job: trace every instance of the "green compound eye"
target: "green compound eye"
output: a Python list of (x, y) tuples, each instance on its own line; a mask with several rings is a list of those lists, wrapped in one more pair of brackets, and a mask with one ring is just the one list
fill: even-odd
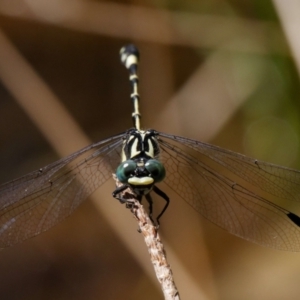
[(146, 162), (145, 167), (147, 170), (151, 175), (155, 182), (159, 182), (163, 180), (166, 174), (165, 168), (164, 167), (162, 163), (157, 160), (153, 159), (150, 159)]
[(132, 160), (129, 160), (125, 161), (119, 165), (116, 171), (116, 175), (119, 181), (123, 183), (127, 183), (129, 179), (137, 167), (136, 163)]

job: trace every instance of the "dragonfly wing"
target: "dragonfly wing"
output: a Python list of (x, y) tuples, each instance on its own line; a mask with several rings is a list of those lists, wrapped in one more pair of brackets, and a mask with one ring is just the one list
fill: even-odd
[(208, 144), (185, 138), (160, 133), (161, 159), (167, 171), (165, 182), (196, 210), (206, 218), (235, 235), (262, 245), (283, 250), (300, 251), (300, 238), (299, 217), (290, 211), (299, 199), (300, 187), (300, 172), (290, 169), (258, 161), (230, 151)]
[(0, 248), (7, 247), (36, 235), (47, 230), (68, 216), (94, 191), (109, 179), (117, 166), (120, 162), (120, 154), (122, 143), (122, 138), (124, 134), (120, 134), (109, 139), (91, 145), (71, 155), (45, 167), (15, 180), (0, 186)]

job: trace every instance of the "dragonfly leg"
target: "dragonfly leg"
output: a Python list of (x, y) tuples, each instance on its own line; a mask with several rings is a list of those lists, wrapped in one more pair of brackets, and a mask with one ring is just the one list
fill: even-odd
[(161, 190), (156, 186), (153, 186), (153, 191), (162, 198), (166, 201), (166, 203), (164, 207), (160, 213), (157, 217), (156, 220), (159, 227), (160, 223), (159, 220), (162, 215), (163, 215), (166, 210), (168, 206), (170, 201), (168, 196)]
[[(113, 191), (112, 195), (115, 199), (119, 200), (121, 204), (123, 204), (125, 203), (127, 209), (130, 209), (132, 213), (133, 212), (134, 206), (134, 200), (130, 199), (131, 198), (126, 198), (122, 196), (118, 195), (127, 189), (129, 187), (125, 184), (115, 189), (115, 191)], [(138, 196), (138, 195), (134, 197), (140, 202), (141, 202), (142, 198), (142, 196)], [(137, 230), (140, 234), (141, 232), (140, 228), (139, 227)]]
[[(115, 189), (115, 191), (113, 191), (112, 195), (115, 199), (119, 200), (121, 204), (126, 204), (126, 208), (132, 209), (134, 204), (133, 200), (130, 198), (130, 194), (128, 194), (128, 198), (126, 198), (126, 194), (123, 196), (120, 195), (120, 193), (121, 193), (127, 189), (129, 187), (125, 184)], [(135, 196), (136, 200), (137, 199), (140, 203), (142, 199), (142, 196)]]
[(145, 197), (149, 205), (149, 216), (150, 220), (154, 223), (154, 220), (152, 218), (153, 206), (153, 202), (152, 198), (150, 194), (146, 194)]
[(127, 199), (122, 196), (120, 196), (120, 192), (121, 193), (129, 187), (125, 184), (121, 186), (116, 188), (113, 192), (112, 195), (114, 198), (118, 200), (123, 204), (129, 201), (127, 200), (129, 199)]

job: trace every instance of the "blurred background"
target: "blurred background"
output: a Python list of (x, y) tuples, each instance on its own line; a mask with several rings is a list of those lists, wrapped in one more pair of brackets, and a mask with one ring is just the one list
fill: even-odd
[[(299, 142), (300, 134), (300, 44), (299, 29), (300, 2), (291, 0), (281, 1), (238, 0), (166, 1), (154, 0), (138, 1), (58, 0), (0, 0), (0, 179), (2, 183), (44, 166), (85, 146), (131, 127), (130, 89), (127, 71), (119, 62), (119, 49), (128, 42), (136, 43), (141, 53), (140, 77), (141, 107), (143, 126), (212, 143), (259, 159), (295, 168), (300, 168)], [(0, 299), (150, 299), (164, 299), (155, 278), (142, 237), (137, 231), (136, 222), (128, 211), (110, 196), (115, 183), (111, 180), (66, 220), (44, 234), (0, 252)], [(171, 206), (163, 218), (160, 230), (179, 291), (182, 299), (220, 299), (224, 300), (253, 299), (299, 299), (300, 254), (276, 251), (258, 246), (235, 237), (203, 219), (181, 199), (170, 192)]]

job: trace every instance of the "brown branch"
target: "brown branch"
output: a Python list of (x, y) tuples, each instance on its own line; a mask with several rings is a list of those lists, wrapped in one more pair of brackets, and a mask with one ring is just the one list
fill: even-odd
[[(170, 266), (167, 261), (166, 254), (163, 244), (161, 240), (156, 226), (154, 226), (148, 214), (144, 209), (142, 204), (137, 200), (133, 192), (129, 189), (128, 189), (121, 193), (122, 197), (127, 200), (126, 207), (130, 209), (137, 221), (139, 230), (143, 235), (148, 251), (150, 255), (150, 259), (154, 268), (157, 278), (161, 286), (165, 299), (166, 300), (180, 300), (179, 292), (178, 291), (173, 278), (173, 274)], [(114, 174), (114, 179), (116, 182), (117, 187), (123, 185), (117, 179)]]

